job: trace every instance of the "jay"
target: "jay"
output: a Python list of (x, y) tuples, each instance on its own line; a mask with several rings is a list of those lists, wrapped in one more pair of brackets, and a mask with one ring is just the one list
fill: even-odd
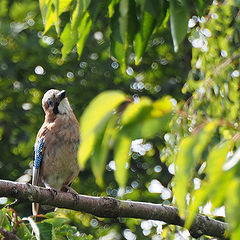
[[(62, 91), (51, 89), (44, 94), (42, 101), (42, 106), (45, 113), (45, 120), (37, 135), (34, 147), (34, 157), (33, 168), (32, 185), (43, 186), (52, 190), (63, 191), (67, 191), (67, 190), (77, 193), (69, 187), (73, 181), (78, 175), (80, 171), (77, 160), (77, 155), (79, 143), (79, 125), (67, 98), (65, 97), (66, 93), (64, 90)], [(39, 203), (32, 203), (32, 211), (34, 216), (38, 215)]]

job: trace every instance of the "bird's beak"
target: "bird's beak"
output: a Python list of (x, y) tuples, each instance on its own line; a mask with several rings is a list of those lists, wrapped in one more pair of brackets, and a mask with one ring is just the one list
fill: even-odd
[(64, 99), (66, 95), (66, 91), (64, 90), (63, 90), (59, 92), (56, 97), (59, 103)]

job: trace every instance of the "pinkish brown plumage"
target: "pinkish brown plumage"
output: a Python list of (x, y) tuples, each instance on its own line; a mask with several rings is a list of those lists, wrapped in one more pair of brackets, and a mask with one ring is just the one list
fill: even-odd
[[(60, 91), (52, 89), (45, 93), (41, 103), (45, 113), (45, 120), (37, 135), (35, 146), (33, 173), (32, 184), (34, 185), (43, 186), (61, 191), (66, 191), (71, 183), (79, 175), (79, 167), (77, 161), (77, 154), (79, 142), (79, 127), (78, 122), (65, 95), (65, 91)], [(33, 215), (37, 215), (39, 206), (37, 203), (33, 203)]]

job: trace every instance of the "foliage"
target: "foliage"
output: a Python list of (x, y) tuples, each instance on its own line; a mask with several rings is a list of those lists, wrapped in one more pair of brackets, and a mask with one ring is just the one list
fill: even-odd
[(125, 187), (127, 180), (127, 170), (129, 166), (129, 152), (132, 140), (143, 138), (147, 139), (161, 134), (168, 129), (167, 124), (170, 120), (173, 109), (172, 101), (175, 100), (167, 96), (154, 102), (153, 102), (147, 97), (138, 98), (124, 106), (125, 109), (121, 111), (121, 114), (115, 110), (123, 101), (127, 102), (127, 98), (124, 93), (116, 91), (107, 91), (97, 96), (89, 105), (85, 110), (80, 120), (80, 131), (82, 135), (82, 138), (79, 150), (79, 161), (80, 167), (84, 167), (86, 161), (90, 156), (91, 152), (92, 167), (97, 183), (101, 186), (103, 185), (103, 181), (102, 177), (106, 163), (107, 154), (112, 145), (114, 145), (114, 159), (116, 166), (115, 177), (120, 187)]
[[(147, 0), (137, 1), (120, 0), (102, 1), (93, 0), (83, 1), (65, 1), (61, 0), (53, 1), (41, 0), (39, 1), (44, 24), (45, 22), (45, 34), (53, 24), (57, 32), (63, 45), (62, 50), (62, 54), (64, 59), (76, 44), (79, 57), (81, 57), (83, 49), (89, 34), (97, 19), (105, 15), (111, 20), (109, 26), (111, 45), (111, 54), (118, 60), (124, 73), (131, 49), (134, 49), (136, 65), (140, 64), (141, 60), (146, 49), (149, 41), (154, 31), (167, 22), (170, 14), (171, 30), (175, 51), (177, 51), (181, 43), (186, 36), (189, 16), (193, 14), (197, 11), (202, 13), (209, 3), (202, 4), (202, 1), (190, 1), (186, 0), (178, 1), (169, 1), (163, 0), (145, 1)], [(69, 21), (62, 20), (61, 15), (65, 12), (69, 12)]]
[[(87, 235), (79, 232), (76, 227), (70, 225), (70, 219), (63, 215), (59, 215), (51, 213), (45, 215), (46, 219), (45, 219), (40, 222), (36, 224), (31, 217), (27, 217), (20, 219), (17, 214), (14, 210), (1, 209), (0, 212), (0, 218), (1, 226), (5, 228), (7, 231), (15, 233), (19, 238), (23, 240), (28, 239), (44, 240), (55, 239), (71, 239), (90, 240), (94, 238), (90, 235)], [(31, 232), (33, 228), (34, 238)]]
[[(75, 113), (80, 120), (82, 139), (79, 151), (79, 163), (83, 169), (72, 187), (84, 194), (120, 197), (127, 199), (176, 205), (182, 217), (186, 218), (186, 228), (190, 227), (196, 213), (203, 213), (216, 218), (216, 210), (222, 209), (226, 210), (226, 220), (230, 225), (231, 239), (239, 239), (239, 192), (239, 44), (239, 2), (234, 0), (216, 1), (192, 1), (188, 0), (170, 1), (129, 1), (125, 0), (97, 1), (59, 1), (39, 1), (44, 28), (41, 23), (41, 18), (37, 4), (30, 0), (21, 1), (2, 1), (0, 8), (1, 25), (0, 40), (1, 55), (0, 60), (0, 147), (1, 151), (0, 168), (1, 176), (8, 179), (30, 180), (30, 173), (32, 148), (37, 131), (43, 120), (43, 115), (40, 111), (41, 97), (48, 88), (66, 89)], [(105, 236), (115, 238), (148, 238), (156, 239), (160, 236), (164, 238), (190, 237), (188, 232), (156, 221), (142, 221), (135, 219), (101, 219), (81, 213), (63, 210), (58, 210), (56, 214), (51, 213), (46, 219), (36, 224), (41, 233), (54, 238), (54, 234), (60, 238), (62, 233), (70, 234), (72, 239), (80, 233), (83, 239), (99, 238)], [(23, 218), (19, 226), (10, 213), (3, 209), (0, 214), (1, 224), (9, 231), (13, 230), (13, 226), (23, 230), (18, 232), (19, 236), (25, 232), (27, 240), (35, 223), (29, 218)], [(22, 217), (30, 215), (30, 205), (23, 205), (15, 209)], [(51, 25), (54, 25), (62, 45), (55, 38), (55, 32)], [(3, 204), (11, 199), (0, 199)], [(109, 49), (113, 58), (109, 59)], [(91, 174), (91, 167), (95, 178)]]

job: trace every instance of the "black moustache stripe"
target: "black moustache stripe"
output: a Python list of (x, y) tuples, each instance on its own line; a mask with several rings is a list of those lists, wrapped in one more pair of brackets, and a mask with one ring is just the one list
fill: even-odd
[(54, 115), (55, 114), (58, 114), (59, 112), (58, 108), (59, 104), (60, 103), (55, 103), (53, 110)]

